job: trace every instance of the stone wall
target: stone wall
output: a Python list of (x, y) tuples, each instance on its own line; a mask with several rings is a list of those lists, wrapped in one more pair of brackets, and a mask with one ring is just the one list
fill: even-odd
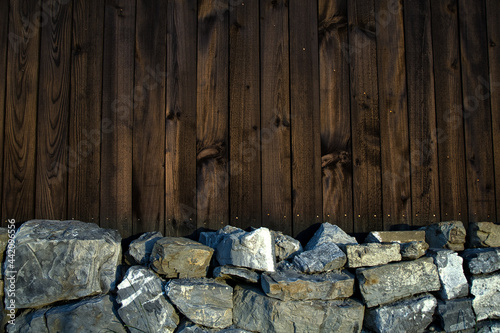
[(95, 224), (76, 221), (55, 221), (33, 220), (23, 224), (16, 232), (6, 229), (0, 230), (0, 247), (6, 250), (3, 260), (3, 326), (7, 332), (197, 332), (274, 332), (278, 333), (303, 332), (500, 332), (500, 226), (489, 222), (471, 224), (467, 236), (462, 222), (441, 222), (416, 231), (371, 232), (362, 244), (333, 224), (323, 223), (305, 246), (289, 236), (263, 228), (246, 231), (229, 226), (215, 232), (201, 232), (198, 242), (185, 238), (165, 237), (159, 232), (143, 234), (124, 249), (118, 231), (100, 228)]

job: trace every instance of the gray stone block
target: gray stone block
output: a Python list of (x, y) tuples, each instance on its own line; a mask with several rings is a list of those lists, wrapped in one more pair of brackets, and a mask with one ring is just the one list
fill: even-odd
[(416, 230), (412, 231), (373, 231), (369, 233), (364, 242), (371, 243), (394, 243), (392, 242), (401, 243), (405, 243), (417, 241), (418, 242), (425, 242), (425, 231), (421, 230)]
[(143, 234), (137, 239), (131, 242), (127, 251), (124, 256), (127, 264), (131, 266), (136, 265), (149, 265), (150, 257), (154, 247), (154, 244), (160, 239), (164, 236), (159, 232), (148, 232)]
[(454, 332), (474, 328), (476, 320), (472, 307), (472, 300), (467, 298), (463, 298), (461, 299), (457, 299), (445, 301), (439, 301), (438, 303), (437, 314), (439, 317), (441, 325), (446, 332)]
[(374, 266), (385, 264), (395, 261), (401, 261), (400, 245), (396, 243), (389, 244), (373, 243), (366, 243), (368, 244), (352, 245), (346, 245), (347, 262), (347, 266), (351, 268)]
[(425, 230), (426, 236), (426, 242), (429, 244), (430, 248), (444, 248), (449, 249), (455, 251), (463, 251), (465, 242), (466, 235), (466, 231), (461, 221), (447, 221), (433, 224), (422, 228), (422, 230)]
[(284, 260), (288, 260), (293, 259), (294, 256), (303, 252), (302, 244), (297, 240), (291, 237), (292, 236), (284, 235), (282, 232), (274, 231), (272, 232), (275, 243), (275, 254), (278, 262)]
[(495, 274), (485, 275), (476, 275), (471, 277), (471, 293), (474, 297), (473, 302), (473, 308), (478, 322), (485, 319), (500, 319), (500, 273)]
[(461, 255), (464, 259), (464, 264), (465, 266), (471, 274), (485, 274), (494, 272), (500, 270), (500, 248), (481, 248), (477, 249), (467, 249), (463, 251)]
[(358, 244), (357, 240), (353, 237), (344, 232), (341, 228), (336, 225), (333, 225), (325, 221), (319, 228), (312, 237), (307, 244), (305, 248), (306, 251), (311, 250), (315, 248), (324, 243), (334, 243), (338, 246), (342, 248), (345, 244)]
[(469, 225), (469, 245), (472, 247), (500, 247), (500, 225), (490, 222), (471, 222)]
[(214, 269), (213, 274), (214, 278), (219, 279), (230, 279), (242, 282), (253, 283), (259, 283), (260, 274), (247, 268), (237, 267), (229, 265), (224, 266), (219, 266)]
[(441, 283), (440, 295), (442, 299), (447, 300), (467, 296), (469, 292), (469, 288), (467, 280), (464, 273), (462, 264), (463, 260), (457, 253), (451, 250), (443, 249), (430, 249), (427, 254), (427, 256), (432, 257), (438, 269), (439, 276)]
[(345, 264), (347, 259), (345, 254), (335, 243), (325, 242), (310, 250), (305, 251), (294, 257), (293, 262), (296, 268), (301, 271), (309, 274), (320, 273), (342, 268)]

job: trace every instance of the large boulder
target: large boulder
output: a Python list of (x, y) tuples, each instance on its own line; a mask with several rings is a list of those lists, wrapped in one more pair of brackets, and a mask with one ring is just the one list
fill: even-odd
[(364, 306), (358, 301), (351, 299), (336, 300), (288, 301), (283, 301), (266, 296), (259, 288), (241, 285), (236, 285), (234, 292), (234, 324), (243, 329), (254, 332), (270, 332), (277, 333), (306, 332), (329, 333), (333, 332), (344, 333), (361, 333), (364, 311)]
[(485, 319), (500, 319), (500, 272), (495, 274), (487, 275), (480, 275), (472, 276), (471, 281), (471, 293), (474, 297), (472, 304), (476, 317), (477, 321)]
[(464, 259), (465, 266), (471, 274), (482, 274), (491, 273), (500, 270), (500, 248), (479, 248), (477, 249), (467, 249), (463, 251), (461, 255)]
[(471, 222), (469, 225), (469, 245), (472, 247), (500, 247), (500, 225), (489, 222)]
[(432, 249), (428, 251), (427, 255), (433, 258), (434, 262), (438, 269), (439, 276), (441, 283), (440, 295), (443, 300), (449, 300), (455, 298), (464, 297), (468, 295), (469, 291), (468, 283), (464, 273), (462, 264), (463, 260), (457, 253), (451, 250), (441, 249)]
[(324, 242), (310, 250), (305, 251), (294, 257), (293, 262), (297, 269), (308, 274), (320, 273), (342, 268), (345, 264), (347, 259), (345, 254), (335, 243), (329, 242)]
[(219, 279), (229, 279), (242, 282), (253, 283), (259, 283), (260, 274), (254, 271), (245, 268), (232, 266), (230, 265), (226, 265), (224, 266), (219, 266), (213, 269), (213, 274), (214, 278)]
[(448, 221), (433, 224), (422, 228), (422, 230), (425, 230), (426, 238), (426, 242), (429, 244), (430, 248), (444, 248), (449, 249), (455, 251), (463, 251), (466, 237), (466, 229), (461, 221)]
[(198, 242), (186, 238), (176, 237), (164, 237), (155, 242), (151, 256), (151, 266), (158, 274), (166, 276), (168, 278), (187, 278), (206, 277), (208, 269), (213, 253), (213, 249)]
[(194, 323), (212, 328), (226, 328), (232, 324), (233, 296), (233, 289), (224, 282), (205, 278), (197, 279), (178, 279), (170, 280), (165, 288), (165, 292), (168, 297), (177, 308), (181, 312), (190, 320)]
[(472, 303), (471, 299), (465, 298), (461, 299), (457, 299), (445, 301), (438, 301), (437, 315), (438, 315), (441, 325), (446, 332), (452, 332), (461, 331), (473, 328), (477, 322), (472, 308)]
[(293, 259), (294, 256), (303, 252), (302, 244), (297, 240), (291, 237), (292, 236), (285, 235), (281, 232), (277, 231), (273, 231), (272, 233), (274, 237), (275, 247), (275, 253), (277, 261), (288, 260)]
[(148, 232), (143, 234), (138, 238), (130, 243), (129, 247), (127, 251), (124, 256), (126, 263), (131, 266), (136, 265), (143, 265), (145, 266), (149, 264), (151, 254), (153, 250), (155, 242), (164, 237), (161, 232)]
[(406, 297), (421, 293), (439, 290), (441, 285), (437, 269), (432, 258), (425, 257), (415, 260), (389, 264), (370, 268), (358, 268), (356, 272), (361, 293), (368, 307), (390, 303)]
[[(25, 223), (19, 228), (15, 236), (15, 244), (16, 254), (13, 266), (8, 269), (17, 272), (15, 283), (15, 303), (17, 308), (32, 308), (41, 307), (59, 301), (73, 300), (88, 296), (107, 293), (114, 285), (116, 279), (117, 267), (121, 259), (121, 237), (116, 230), (105, 229), (99, 228), (96, 224), (77, 221), (63, 221), (33, 220)], [(8, 281), (12, 276), (5, 276), (7, 290)]]
[(319, 228), (312, 237), (307, 244), (305, 248), (306, 251), (311, 250), (315, 248), (324, 243), (334, 243), (338, 246), (342, 248), (348, 244), (358, 244), (357, 240), (353, 237), (344, 232), (341, 228), (336, 225), (333, 225), (325, 221)]
[(421, 242), (425, 242), (425, 231), (421, 230), (416, 230), (412, 231), (408, 230), (409, 231), (373, 231), (369, 233), (364, 242), (371, 243), (398, 243)]
[(122, 282), (118, 285), (117, 298), (117, 302), (121, 305), (118, 311), (119, 316), (132, 333), (147, 332), (158, 332), (173, 333), (179, 322), (179, 318), (174, 308), (167, 300), (162, 289), (162, 282), (160, 278), (150, 270), (141, 266), (133, 266), (127, 272)]
[(380, 265), (395, 261), (401, 261), (400, 245), (396, 243), (387, 244), (375, 243), (365, 243), (367, 244), (346, 245), (347, 265), (349, 268), (353, 268)]
[(402, 300), (375, 308), (369, 309), (366, 312), (364, 324), (368, 328), (377, 333), (391, 333), (395, 332), (416, 333), (423, 332), (428, 325), (432, 322), (434, 311), (438, 302), (435, 297), (429, 294), (424, 295)]

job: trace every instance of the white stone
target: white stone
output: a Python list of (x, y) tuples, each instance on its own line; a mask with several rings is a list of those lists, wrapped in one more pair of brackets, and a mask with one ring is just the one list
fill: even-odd
[(439, 292), (442, 299), (447, 300), (467, 296), (469, 291), (467, 280), (464, 273), (462, 264), (464, 259), (457, 254), (457, 253), (451, 250), (441, 249), (430, 249), (427, 255), (433, 258), (434, 262), (438, 269), (438, 272), (441, 283), (441, 288)]
[(484, 319), (500, 319), (500, 273), (490, 275), (477, 275), (472, 277), (471, 294), (475, 296), (472, 303), (474, 311), (476, 315), (477, 322)]

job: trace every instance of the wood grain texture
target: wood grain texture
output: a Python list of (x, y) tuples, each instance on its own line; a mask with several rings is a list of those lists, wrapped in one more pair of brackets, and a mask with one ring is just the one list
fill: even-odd
[(242, 228), (261, 226), (261, 140), (260, 97), (260, 66), (259, 59), (260, 55), (259, 42), (259, 1), (247, 1), (239, 0), (230, 2), (229, 37), (229, 95), (230, 102), (229, 141), (230, 145), (229, 158), (231, 162), (230, 177), (230, 224)]
[[(0, 72), (0, 202), (2, 202), (3, 165), (4, 139), (4, 125), (6, 109), (5, 108), (5, 96), (7, 81), (7, 57), (9, 18), (9, 1), (2, 1), (0, 4)], [(0, 219), (3, 217), (2, 212), (3, 205), (0, 203)], [(2, 220), (0, 220), (0, 225), (2, 225)]]
[(403, 14), (403, 7), (402, 0), (382, 0), (376, 2), (376, 14), (379, 19), (377, 27), (377, 61), (379, 96), (381, 147), (382, 187), (383, 209), (383, 225), (385, 230), (396, 228), (404, 228), (411, 225), (411, 203), (410, 164), (407, 99), (406, 72)]
[(71, 44), (72, 0), (62, 5), (55, 0), (46, 1), (44, 8), (48, 11), (49, 22), (42, 26), (41, 35), (39, 90), (37, 120), (37, 144), (35, 217), (49, 219), (66, 219), (67, 211), (68, 136), (69, 124), (70, 90)]
[(165, 174), (165, 183), (166, 235), (175, 236), (187, 236), (196, 231), (196, 112), (196, 82), (197, 26), (197, 0), (174, 0), (168, 2), (167, 18), (168, 24), (167, 42), (166, 113)]
[(431, 4), (432, 14), (432, 34), (434, 69), (436, 114), (439, 174), (441, 220), (460, 220), (467, 224), (468, 219), (467, 208), (467, 192), (465, 168), (465, 162), (463, 120), (459, 113), (462, 105), (459, 34), (457, 10), (457, 0), (433, 0)]
[(280, 230), (289, 235), (292, 234), (291, 175), (290, 134), (290, 102), (289, 79), (289, 62), (288, 13), (288, 0), (260, 0), (260, 28), (261, 88), (261, 119), (262, 133), (261, 137), (262, 181), (262, 225), (274, 230)]
[(35, 217), (35, 177), (37, 98), (39, 61), (40, 32), (37, 14), (41, 11), (37, 0), (12, 0), (10, 3), (7, 70), (7, 82), (5, 116), (3, 181), (2, 212), (2, 222), (7, 218), (14, 218), (18, 222), (23, 222)]
[(228, 29), (229, 7), (227, 0), (200, 0), (198, 6), (198, 41), (197, 74), (197, 224), (199, 228), (218, 229), (229, 223), (229, 186), (228, 163), (228, 119), (229, 115), (228, 104), (228, 39), (229, 33)]
[(382, 221), (381, 176), (380, 127), (377, 70), (376, 27), (373, 1), (357, 0), (348, 2), (349, 33), (350, 77), (353, 167), (354, 232), (367, 232), (373, 230), (381, 230), (383, 226)]
[[(494, 155), (495, 177), (496, 201), (496, 216), (500, 218), (500, 23), (497, 17), (500, 17), (500, 2), (492, 0), (486, 0), (487, 27), (488, 35), (489, 72), (490, 76), (489, 87), (486, 88), (490, 95), (491, 101), (491, 112)], [(496, 221), (490, 217), (488, 221)]]
[(105, 6), (105, 18), (103, 64), (102, 130), (101, 159), (100, 216), (100, 226), (115, 229), (125, 236), (132, 235), (132, 133), (134, 98), (133, 92), (134, 76), (135, 9), (136, 5), (135, 0), (107, 0)]
[(323, 198), (323, 221), (337, 225), (347, 232), (353, 232), (352, 170), (351, 127), (349, 85), (349, 68), (347, 48), (348, 44), (348, 33), (347, 0), (319, 0), (319, 33), (320, 99), (321, 143)]
[(433, 65), (430, 0), (404, 0), (404, 13), (406, 57), (408, 90), (408, 100), (410, 147), (412, 203), (413, 225), (424, 225), (440, 221), (438, 157), (437, 152), (437, 141)]
[(164, 218), (165, 204), (165, 177), (165, 97), (166, 63), (167, 7), (165, 1), (137, 0), (135, 73), (133, 124), (133, 233), (136, 234), (154, 230), (165, 232), (165, 222)]
[(465, 146), (469, 221), (496, 221), (494, 170), (493, 159), (493, 141), (491, 123), (490, 98), (491, 93), (484, 87), (488, 85), (488, 43), (486, 27), (486, 10), (484, 1), (467, 1), (459, 0), (459, 16), (462, 80), (463, 114), (465, 133)]

